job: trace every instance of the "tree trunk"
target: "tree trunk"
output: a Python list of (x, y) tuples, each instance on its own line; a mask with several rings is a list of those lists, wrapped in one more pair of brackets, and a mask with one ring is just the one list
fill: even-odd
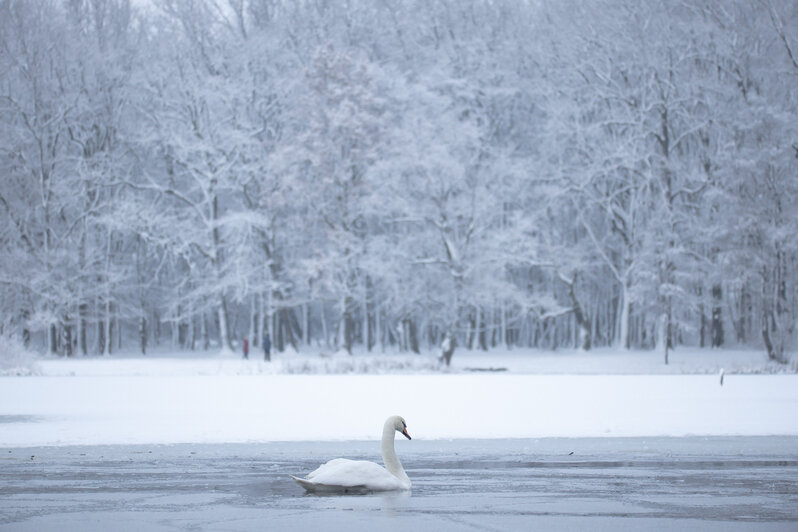
[[(697, 289), (697, 294), (699, 302), (698, 306), (699, 324), (698, 331), (699, 347), (703, 349), (706, 345), (706, 342), (708, 322), (706, 314), (706, 308), (704, 300), (704, 290), (700, 285)], [(710, 335), (711, 331), (709, 331)]]
[(321, 320), (322, 330), (322, 334), (324, 338), (324, 344), (328, 350), (330, 346), (329, 334), (326, 316), (325, 306), (323, 302), (320, 305)]
[(202, 339), (203, 350), (208, 350), (210, 346), (210, 335), (208, 323), (208, 318), (207, 311), (203, 310), (200, 317), (201, 321), (200, 324), (201, 332), (200, 332)]
[(363, 295), (361, 303), (361, 339), (364, 346), (366, 347), (367, 351), (371, 351), (370, 330), (369, 323), (368, 300), (368, 277), (364, 275), (362, 281), (362, 293)]
[(381, 308), (378, 303), (375, 303), (375, 336), (376, 334), (375, 343), (379, 341), (381, 352), (385, 352), (385, 338), (384, 331), (382, 331)]
[(592, 340), (590, 328), (590, 324), (575, 293), (576, 275), (568, 284), (569, 290), (569, 295), (573, 308), (573, 312), (578, 331), (579, 343), (579, 348), (586, 351), (590, 350), (592, 346)]
[(84, 356), (88, 356), (87, 339), (87, 334), (88, 326), (87, 322), (88, 304), (83, 301), (78, 307), (78, 341), (81, 354)]
[(507, 315), (506, 314), (505, 302), (503, 299), (500, 304), (500, 344), (504, 346), (505, 348), (508, 347)]
[(410, 348), (414, 353), (419, 354), (420, 352), (418, 337), (417, 327), (414, 321), (411, 318), (408, 322)]
[(711, 327), (711, 346), (721, 348), (724, 343), (724, 334), (722, 314), (722, 288), (720, 284), (715, 284), (712, 289), (712, 304)]
[(146, 356), (147, 346), (147, 322), (146, 317), (142, 314), (139, 320), (139, 333), (141, 354)]
[(249, 299), (250, 302), (249, 317), (248, 335), (250, 346), (253, 350), (256, 346), (260, 345), (259, 340), (257, 334), (257, 314), (255, 304), (255, 297), (253, 294)]
[(48, 328), (48, 341), (50, 354), (58, 354), (57, 329), (55, 324), (51, 324)]
[(97, 324), (97, 351), (100, 355), (104, 355), (105, 353), (106, 336), (105, 331), (106, 331), (104, 321), (100, 320)]
[(178, 337), (177, 342), (181, 349), (186, 349), (188, 345), (189, 332), (188, 327), (188, 322), (186, 318), (187, 313), (182, 305), (178, 306), (177, 327), (177, 333)]
[(305, 347), (310, 345), (310, 306), (308, 303), (304, 303), (301, 305), (302, 319), (302, 343)]
[(30, 312), (27, 308), (22, 311), (22, 321), (23, 325), (22, 332), (22, 336), (23, 344), (26, 348), (30, 346), (31, 334), (30, 330), (28, 327), (28, 321), (30, 317)]
[(233, 351), (230, 334), (228, 328), (228, 319), (226, 298), (222, 295), (221, 298), (220, 305), (218, 309), (219, 331), (219, 342), (222, 349), (226, 349)]
[(73, 337), (72, 326), (69, 322), (69, 318), (68, 315), (65, 319), (65, 322), (63, 326), (63, 340), (64, 352), (67, 357), (73, 357), (73, 350), (72, 341)]
[(255, 327), (256, 331), (256, 334), (261, 346), (263, 345), (263, 340), (267, 332), (266, 316), (264, 298), (263, 294), (259, 293), (257, 296), (256, 306), (257, 322)]
[[(211, 219), (214, 223), (211, 230), (211, 235), (213, 244), (212, 257), (213, 265), (217, 280), (221, 281), (223, 276), (222, 271), (223, 255), (222, 257), (221, 238), (217, 222), (219, 218), (219, 207), (218, 196), (214, 193), (212, 197), (211, 208)], [(233, 351), (231, 337), (229, 327), (229, 318), (228, 307), (226, 297), (222, 291), (219, 295), (218, 319), (219, 321), (219, 340), (221, 348)]]
[(352, 347), (354, 339), (354, 321), (352, 313), (353, 302), (350, 296), (342, 296), (342, 313), (339, 331), (342, 347), (351, 355), (352, 353)]
[(783, 353), (779, 346), (778, 342), (774, 341), (773, 335), (776, 333), (776, 322), (774, 317), (774, 313), (770, 310), (763, 311), (762, 324), (762, 336), (765, 346), (769, 361), (770, 360), (783, 363)]
[(160, 345), (161, 341), (161, 325), (160, 315), (158, 311), (153, 312), (153, 322), (154, 332), (153, 330), (155, 345)]
[(629, 292), (624, 283), (621, 296), (621, 308), (619, 320), (619, 341), (621, 348), (627, 350), (631, 348), (630, 329), (629, 325), (631, 301), (630, 302)]
[[(106, 309), (105, 324), (106, 332), (105, 336), (106, 340), (105, 345), (106, 349), (104, 355), (111, 355), (113, 351), (112, 314), (112, 306), (109, 300), (106, 304)], [(110, 297), (110, 294), (107, 295)]]
[(467, 340), (465, 345), (469, 349), (473, 349), (480, 346), (483, 326), (481, 319), (481, 312), (479, 307), (474, 307), (474, 314), (470, 316), (468, 321), (469, 325), (469, 328), (473, 327), (473, 329), (468, 331), (466, 335)]
[(292, 308), (284, 307), (278, 310), (278, 314), (280, 317), (280, 322), (283, 329), (283, 343), (290, 343), (295, 350), (298, 349), (298, 345), (301, 333), (300, 328), (296, 314)]
[(347, 313), (346, 310), (346, 298), (342, 294), (339, 304), (339, 316), (336, 346), (338, 348), (345, 346)]
[(187, 340), (188, 344), (188, 350), (194, 351), (196, 346), (197, 338), (196, 316), (193, 304), (189, 304), (189, 311), (186, 317), (188, 328), (188, 336)]
[[(783, 312), (782, 299), (786, 294), (782, 294), (782, 286), (777, 265), (771, 278), (770, 272), (766, 268), (763, 274), (763, 295), (762, 336), (769, 359), (782, 364), (788, 362), (784, 355), (785, 339), (785, 332), (783, 328), (784, 321), (782, 317)], [(780, 256), (777, 252), (777, 264)]]

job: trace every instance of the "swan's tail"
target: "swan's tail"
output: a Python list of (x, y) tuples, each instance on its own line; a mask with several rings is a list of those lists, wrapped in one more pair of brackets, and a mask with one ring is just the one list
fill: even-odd
[(289, 475), (293, 480), (307, 491), (310, 492), (315, 492), (317, 487), (313, 482), (306, 479), (296, 477), (292, 475)]

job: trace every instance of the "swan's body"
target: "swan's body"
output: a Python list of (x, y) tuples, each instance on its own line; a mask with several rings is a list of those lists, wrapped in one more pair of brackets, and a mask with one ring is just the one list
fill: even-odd
[(382, 438), (382, 454), (385, 467), (372, 462), (339, 458), (331, 460), (307, 475), (305, 479), (292, 476), (294, 480), (309, 492), (360, 492), (406, 490), (410, 489), (411, 483), (400, 462), (394, 448), (395, 432), (400, 432), (410, 440), (405, 421), (399, 416), (391, 416), (384, 424)]

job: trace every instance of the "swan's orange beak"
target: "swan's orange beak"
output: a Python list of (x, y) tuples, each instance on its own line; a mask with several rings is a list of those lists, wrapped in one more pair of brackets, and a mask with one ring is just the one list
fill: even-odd
[(406, 427), (402, 430), (402, 434), (409, 440), (411, 440), (412, 439), (408, 432)]

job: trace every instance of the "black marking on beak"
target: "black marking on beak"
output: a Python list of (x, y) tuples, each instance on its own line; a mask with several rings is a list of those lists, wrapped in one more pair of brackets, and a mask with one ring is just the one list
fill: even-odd
[(411, 440), (412, 439), (408, 432), (407, 431), (406, 424), (403, 430), (402, 429), (402, 434), (409, 440)]

